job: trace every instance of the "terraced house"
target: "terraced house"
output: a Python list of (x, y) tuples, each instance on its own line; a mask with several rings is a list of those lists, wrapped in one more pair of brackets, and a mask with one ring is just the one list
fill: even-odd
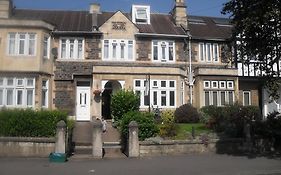
[(234, 63), (229, 40), (232, 28), (227, 19), (187, 15), (185, 0), (175, 0), (175, 5), (169, 14), (153, 13), (153, 8), (148, 5), (133, 5), (130, 13), (120, 11), (112, 12), (103, 12), (98, 4), (90, 5), (89, 11), (65, 11), (22, 9), (13, 8), (12, 0), (0, 0), (0, 107), (23, 108), (29, 107), (37, 109), (43, 108), (67, 110), (77, 121), (89, 121), (94, 117), (100, 117), (111, 118), (110, 111), (111, 95), (121, 89), (131, 89), (140, 95), (140, 106), (143, 111), (150, 108), (173, 109), (185, 103), (191, 103), (198, 108), (208, 105), (223, 106), (229, 104), (233, 104), (237, 101), (245, 105), (260, 105), (256, 92), (247, 87), (240, 89), (239, 84), (238, 69)]

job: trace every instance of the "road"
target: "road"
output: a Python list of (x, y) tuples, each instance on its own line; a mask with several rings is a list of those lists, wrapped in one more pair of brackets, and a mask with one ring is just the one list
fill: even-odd
[(281, 160), (279, 159), (257, 158), (251, 159), (244, 157), (221, 155), (186, 155), (182, 156), (156, 157), (151, 158), (129, 159), (130, 158), (122, 159), (85, 160), (71, 160), (66, 163), (49, 163), (47, 159), (26, 159), (4, 158), (0, 158), (0, 175), (92, 175), (168, 175), (281, 175)]

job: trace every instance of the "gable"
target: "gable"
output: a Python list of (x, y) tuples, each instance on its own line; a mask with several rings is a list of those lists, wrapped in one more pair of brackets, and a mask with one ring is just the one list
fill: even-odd
[(118, 11), (103, 24), (101, 25), (99, 29), (104, 35), (104, 39), (134, 39), (136, 33), (139, 33), (139, 29), (137, 28), (135, 24), (131, 23), (133, 22), (127, 18), (122, 12)]

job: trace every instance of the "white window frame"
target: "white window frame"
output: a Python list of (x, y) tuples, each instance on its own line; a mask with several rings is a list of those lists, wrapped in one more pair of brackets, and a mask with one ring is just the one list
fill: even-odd
[(246, 106), (245, 102), (245, 95), (246, 93), (249, 94), (249, 98), (248, 101), (249, 99), (249, 104), (247, 106), (251, 106), (251, 91), (243, 91), (243, 106)]
[[(29, 56), (31, 57), (36, 56), (37, 48), (37, 34), (33, 32), (9, 32), (7, 38), (7, 47), (6, 52), (8, 56)], [(30, 38), (31, 35), (34, 35), (34, 39), (31, 40), (34, 40), (34, 53), (30, 54), (29, 52), (30, 44), (31, 39)], [(10, 37), (11, 35), (15, 35), (14, 48), (14, 53), (10, 53), (10, 47), (11, 39)], [(20, 40), (24, 41), (23, 42), (23, 53), (20, 53)], [(20, 35), (24, 35), (24, 39), (20, 39)]]
[[(102, 42), (102, 60), (105, 61), (135, 61), (135, 42), (134, 40), (120, 39), (104, 39)], [(124, 45), (124, 58), (121, 58), (121, 45)], [(105, 48), (105, 44), (108, 44), (108, 58), (106, 57)], [(116, 57), (112, 57), (114, 56), (113, 51), (113, 44), (116, 45)], [(132, 50), (132, 58), (129, 58), (129, 49), (131, 48)], [(129, 47), (130, 46), (131, 46), (133, 47)]]
[[(204, 89), (207, 89), (211, 88), (211, 81), (203, 81), (203, 85)], [(206, 86), (206, 84), (207, 84), (207, 85)]]
[[(64, 60), (82, 60), (84, 59), (85, 43), (85, 39), (81, 37), (61, 37), (59, 41), (59, 59)], [(65, 56), (63, 59), (62, 54), (62, 40), (65, 40), (66, 42), (65, 50), (66, 50)], [(73, 56), (71, 59), (70, 54), (70, 44), (71, 46), (70, 40), (74, 40)], [(79, 50), (78, 52), (79, 46), (79, 41), (81, 41), (82, 39), (82, 54), (80, 59), (79, 56)]]
[(211, 88), (214, 89), (218, 89), (219, 88), (218, 81), (211, 81)]
[[(205, 43), (201, 42), (198, 44), (199, 56), (199, 62), (212, 63), (218, 63), (220, 60), (220, 48), (218, 43)], [(216, 54), (217, 56), (215, 59)]]
[[(150, 6), (138, 5), (133, 5), (132, 8), (132, 19), (133, 23), (138, 24), (150, 24)], [(146, 14), (146, 17), (148, 18), (142, 18), (138, 16), (138, 10), (145, 10)]]
[[(42, 104), (40, 105), (44, 108), (48, 108), (49, 104), (48, 106), (49, 98), (49, 80), (43, 80), (42, 82), (42, 86), (41, 101)], [(45, 100), (43, 104), (43, 92), (45, 92), (45, 99), (44, 97)], [(45, 87), (43, 83), (43, 82), (46, 82)], [(45, 106), (44, 104), (45, 102)]]
[[(49, 59), (50, 57), (50, 43), (51, 37), (47, 35), (44, 35), (43, 40), (43, 49), (42, 54), (44, 59)], [(46, 55), (45, 55), (44, 51), (46, 48)]]
[(227, 81), (227, 89), (234, 89), (234, 82), (232, 81)]
[(226, 89), (226, 81), (219, 81), (219, 88), (222, 89)]
[[(35, 78), (27, 78), (9, 77), (0, 77), (0, 79), (3, 79), (3, 85), (0, 85), (0, 89), (3, 90), (3, 98), (1, 99), (0, 100), (2, 100), (2, 105), (1, 103), (0, 107), (9, 107), (13, 108), (14, 107), (23, 108), (30, 107), (34, 108), (35, 102)], [(13, 94), (13, 100), (12, 98), (13, 103), (10, 105), (7, 104), (7, 92), (8, 90), (12, 90)], [(27, 92), (28, 90), (32, 91), (32, 105), (27, 105)], [(18, 102), (18, 92), (21, 91), (22, 91), (22, 103), (20, 104), (16, 103)], [(13, 80), (13, 84), (8, 86), (8, 79), (9, 79)], [(27, 80), (28, 82), (28, 80), (32, 81), (32, 85), (28, 86)], [(22, 84), (18, 84), (18, 80), (23, 80), (23, 82)]]
[[(150, 80), (151, 87), (150, 92), (150, 105), (154, 108), (158, 107), (161, 108), (176, 108), (177, 104), (177, 89), (176, 80)], [(147, 108), (150, 107), (143, 102), (145, 102), (144, 97), (146, 93), (147, 89), (145, 82), (146, 80), (135, 79), (134, 82), (134, 90), (135, 92), (138, 91), (140, 92), (140, 108)], [(164, 90), (166, 94), (165, 97), (166, 102), (165, 100), (166, 105), (164, 106), (162, 106), (162, 92), (164, 92)], [(170, 97), (172, 91), (174, 94), (174, 106), (170, 106), (171, 102)], [(136, 81), (141, 81), (141, 85), (140, 87), (136, 87)], [(166, 87), (161, 87), (161, 81), (165, 81), (166, 83)], [(170, 81), (173, 81), (174, 83), (174, 87), (170, 87)], [(156, 97), (157, 101), (154, 101), (154, 94), (158, 95)], [(155, 85), (153, 86), (154, 83), (152, 82), (157, 82), (157, 86)]]
[[(175, 50), (175, 41), (169, 40), (153, 40), (152, 43), (152, 49), (151, 47), (152, 53), (152, 62), (170, 63), (174, 63), (175, 61), (175, 55), (176, 57)], [(156, 44), (157, 42), (157, 60), (154, 59), (154, 46), (156, 46), (155, 42)], [(171, 60), (170, 56), (169, 51), (171, 45), (170, 44), (172, 43), (173, 50), (173, 54), (172, 55), (173, 59)], [(163, 46), (165, 46), (165, 56), (163, 60), (163, 57)]]

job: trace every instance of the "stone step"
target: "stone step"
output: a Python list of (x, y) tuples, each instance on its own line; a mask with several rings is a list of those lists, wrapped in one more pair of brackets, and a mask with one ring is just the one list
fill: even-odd
[(103, 144), (103, 148), (113, 148), (111, 149), (116, 148), (119, 149), (117, 148), (121, 149), (121, 147), (122, 147), (120, 142), (104, 142)]
[(87, 154), (91, 155), (92, 153), (92, 146), (75, 146), (74, 151), (74, 155), (83, 154), (83, 155)]

